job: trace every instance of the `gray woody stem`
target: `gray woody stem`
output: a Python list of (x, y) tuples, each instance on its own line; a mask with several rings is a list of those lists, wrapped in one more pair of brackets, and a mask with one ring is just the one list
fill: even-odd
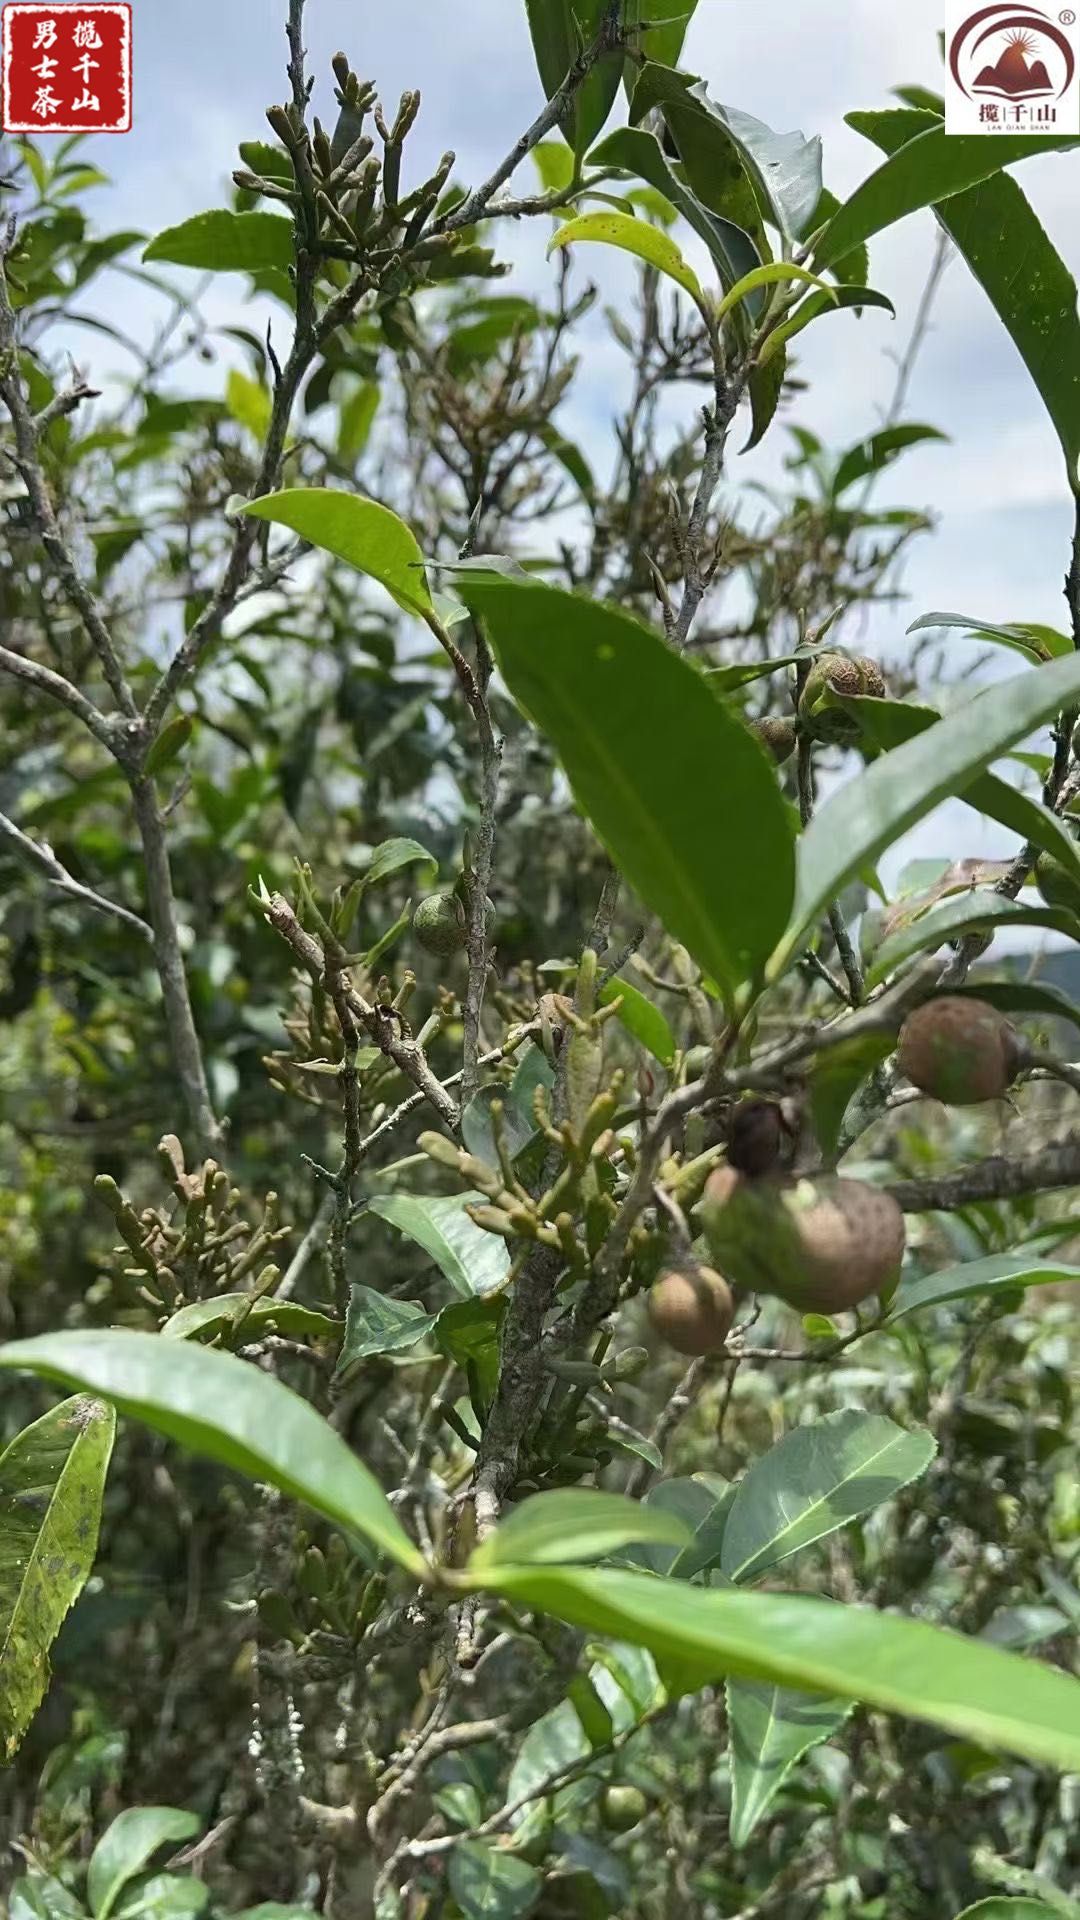
[(136, 915), (80, 883), (67, 871), (47, 844), (36, 842), (5, 815), (0, 812), (0, 836), (8, 840), (27, 862), (41, 869), (56, 888), (95, 911), (116, 918), (148, 940), (153, 938), (152, 928)]
[(580, 54), (564, 80), (534, 121), (487, 180), (470, 194), (463, 203), (437, 221), (431, 231), (437, 233), (448, 233), (471, 227), (484, 215), (498, 190), (512, 175), (520, 163), (559, 122), (593, 67), (604, 55), (615, 52), (623, 43), (618, 6), (613, 6), (608, 9), (601, 31), (594, 42)]
[(222, 1132), (214, 1112), (188, 990), (164, 827), (152, 778), (138, 777), (132, 781), (133, 804), (143, 851), (151, 923), (172, 1057), (200, 1155), (221, 1157), (223, 1144)]
[(80, 381), (56, 399), (39, 419), (32, 412), (19, 370), (15, 315), (9, 297), (3, 261), (13, 241), (14, 219), (8, 222), (0, 249), (0, 392), (12, 420), (15, 446), (11, 457), (26, 486), (36, 525), (50, 562), (67, 597), (78, 612), (119, 710), (130, 718), (136, 715), (136, 706), (98, 602), (78, 570), (57, 518), (40, 461), (40, 439), (52, 420), (75, 409), (83, 399), (94, 397), (92, 390)]
[(1025, 1157), (990, 1157), (947, 1175), (893, 1183), (887, 1188), (905, 1212), (949, 1211), (987, 1200), (999, 1200), (1080, 1185), (1080, 1136), (1075, 1134)]

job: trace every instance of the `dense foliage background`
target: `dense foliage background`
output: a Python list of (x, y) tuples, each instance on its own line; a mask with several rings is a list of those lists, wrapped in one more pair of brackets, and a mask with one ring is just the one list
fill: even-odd
[[(287, 106), (241, 147), (233, 203), (156, 236), (111, 231), (78, 143), (21, 143), (6, 158), (16, 222), (4, 252), (0, 854), (0, 1331), (11, 1345), (0, 1412), (0, 1732), (0, 1879), (19, 1918), (279, 1910), (344, 1915), (899, 1915), (1074, 1916), (1080, 1760), (1073, 1693), (1037, 1693), (1075, 1665), (1078, 1540), (1071, 1193), (1080, 1182), (1071, 999), (986, 950), (1002, 923), (1080, 938), (1073, 727), (1080, 698), (1080, 535), (1059, 631), (937, 611), (891, 654), (887, 683), (806, 684), (821, 650), (859, 660), (867, 606), (891, 605), (926, 513), (875, 504), (879, 474), (936, 430), (906, 416), (906, 392), (946, 257), (958, 250), (1026, 357), (1078, 490), (1076, 290), (1009, 174), (1035, 141), (948, 140), (932, 95), (855, 119), (883, 151), (918, 149), (841, 209), (821, 186), (819, 146), (717, 108), (677, 69), (682, 33), (663, 8), (571, 10), (532, 0), (540, 121), (484, 185), (408, 171), (415, 96), (385, 109), (340, 55), (309, 106), (301, 3), (292, 0)], [(736, 1328), (687, 1365), (644, 1307), (658, 1272), (711, 1258), (695, 1206), (756, 1095), (767, 1095), (768, 1165), (888, 1186), (908, 1215), (901, 1290), (847, 1314), (742, 1288)], [(927, 1100), (892, 1061), (905, 1013), (972, 975), (980, 997), (1017, 1022), (1023, 1047), (1007, 1094), (969, 1106)], [(799, 330), (892, 302), (906, 341), (890, 413), (835, 448), (800, 426)], [(639, 272), (633, 306), (606, 317), (621, 362), (611, 474), (564, 434), (594, 242), (628, 250)], [(275, 1376), (375, 1475), (442, 1586), (316, 1484), (320, 1444), (297, 1427), (291, 1477), (274, 1466)], [(119, 272), (174, 290), (124, 389), (69, 370), (56, 339)], [(909, 1641), (836, 1636), (830, 1696), (792, 1591), (945, 1627), (1034, 1663), (969, 1666), (946, 1640), (935, 1693)], [(889, 897), (874, 861), (952, 791), (1014, 834), (1013, 859), (915, 862)], [(599, 1488), (637, 1501), (637, 1521), (565, 1502), (521, 1563), (555, 1565), (548, 1587), (454, 1588), (476, 1541), (490, 1571), (528, 1494)], [(756, 1654), (711, 1659), (663, 1638), (685, 1592), (727, 1600), (753, 1578)], [(868, 287), (867, 238), (905, 213), (933, 205), (943, 234), (928, 288)], [(559, 1577), (578, 1558), (646, 1575), (655, 1628), (560, 1597)], [(156, 1337), (153, 1377), (110, 1371), (20, 1341), (100, 1328)], [(280, 313), (266, 337), (204, 319), (200, 283), (176, 268), (238, 273)], [(527, 216), (555, 237), (546, 299), (525, 298), (499, 272), (504, 223)], [(1009, 654), (1010, 687), (972, 704), (973, 685), (938, 643), (954, 626)], [(32, 1429), (52, 1401), (29, 1365), (126, 1406), (109, 1469), (99, 1401)], [(766, 431), (786, 440), (786, 485), (769, 494), (735, 484), (731, 454)], [(1001, 231), (1035, 263), (1022, 289), (1000, 270)], [(206, 398), (206, 367), (246, 355)], [(340, 518), (339, 496), (393, 511)], [(436, 934), (412, 912), (436, 894)]]

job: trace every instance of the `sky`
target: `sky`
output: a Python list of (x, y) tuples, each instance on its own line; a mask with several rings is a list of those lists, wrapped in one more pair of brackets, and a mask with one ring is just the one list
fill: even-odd
[[(944, 279), (910, 393), (905, 417), (939, 426), (950, 439), (912, 452), (882, 484), (877, 499), (931, 510), (939, 531), (913, 548), (903, 577), (909, 603), (876, 616), (872, 641), (886, 657), (903, 655), (908, 620), (931, 608), (957, 609), (989, 619), (1066, 623), (1062, 589), (1072, 513), (1060, 450), (1015, 349), (962, 262), (954, 259)], [(134, 0), (133, 128), (129, 134), (98, 137), (84, 150), (116, 183), (90, 203), (103, 228), (133, 225), (149, 233), (221, 202), (239, 140), (265, 135), (264, 109), (285, 96), (285, 0)], [(682, 63), (706, 79), (713, 97), (786, 130), (796, 126), (823, 137), (826, 183), (843, 198), (874, 165), (875, 150), (843, 124), (848, 109), (886, 105), (899, 83), (940, 84), (940, 0), (801, 0), (699, 0)], [(422, 114), (407, 151), (419, 178), (448, 146), (458, 153), (455, 177), (472, 183), (487, 174), (542, 105), (522, 0), (393, 0), (308, 0), (306, 41), (317, 84), (314, 109), (333, 122), (330, 56), (339, 46), (391, 104), (405, 86), (422, 89)], [(799, 372), (811, 384), (793, 416), (837, 447), (862, 438), (882, 419), (935, 244), (933, 216), (922, 212), (871, 243), (871, 281), (893, 299), (898, 314), (832, 315), (802, 337)], [(621, 358), (597, 325), (587, 337), (585, 376), (562, 419), (566, 429), (604, 459), (612, 419), (625, 399)], [(1018, 173), (1059, 251), (1080, 272), (1075, 156), (1049, 154), (1024, 163)], [(920, 833), (915, 850), (987, 855), (1009, 850), (1011, 842), (965, 809), (950, 808)], [(499, 251), (515, 261), (516, 285), (543, 292), (551, 273), (538, 222), (513, 225)], [(787, 436), (775, 431), (757, 453), (729, 462), (728, 501), (777, 472)], [(154, 301), (113, 276), (95, 307), (131, 330), (151, 325)], [(216, 318), (254, 324), (241, 282), (225, 275), (215, 286), (209, 307)], [(613, 302), (628, 285), (626, 266), (606, 249), (590, 249), (587, 272)], [(81, 336), (78, 353), (97, 372), (109, 361), (100, 336)], [(970, 641), (956, 637), (957, 665), (970, 663)], [(527, 162), (520, 191), (535, 184)]]

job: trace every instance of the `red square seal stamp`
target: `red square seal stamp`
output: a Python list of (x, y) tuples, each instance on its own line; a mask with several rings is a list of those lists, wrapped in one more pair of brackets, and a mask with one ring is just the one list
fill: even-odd
[(3, 8), (3, 54), (2, 128), (9, 133), (125, 132), (131, 128), (131, 7), (126, 0), (60, 0), (51, 6), (46, 0), (12, 0)]

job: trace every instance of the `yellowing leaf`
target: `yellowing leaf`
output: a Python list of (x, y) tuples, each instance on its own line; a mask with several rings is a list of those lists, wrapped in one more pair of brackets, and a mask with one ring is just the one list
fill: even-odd
[(610, 245), (630, 253), (667, 275), (684, 289), (700, 308), (704, 306), (704, 295), (697, 277), (673, 240), (663, 231), (631, 216), (616, 213), (599, 212), (583, 215), (567, 223), (552, 238), (548, 250), (580, 242), (592, 242)]

